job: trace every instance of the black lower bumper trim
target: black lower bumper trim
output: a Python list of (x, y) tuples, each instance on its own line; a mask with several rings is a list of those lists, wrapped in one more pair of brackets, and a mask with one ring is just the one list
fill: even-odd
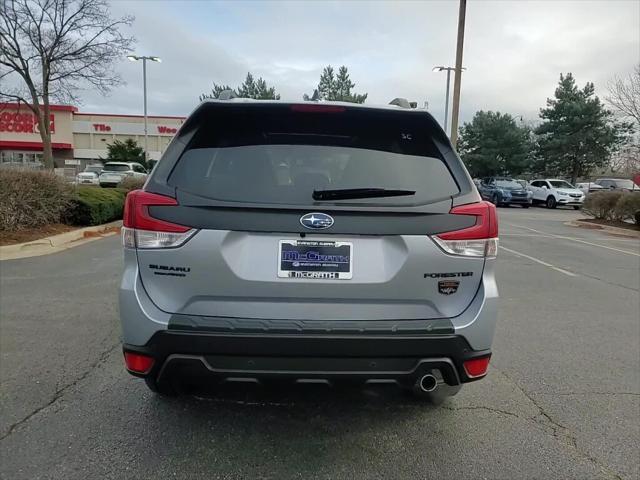
[(149, 355), (156, 359), (155, 365), (148, 375), (159, 379), (167, 375), (185, 375), (212, 376), (220, 378), (239, 377), (257, 379), (263, 377), (276, 377), (296, 379), (325, 379), (348, 378), (363, 380), (394, 380), (402, 384), (412, 385), (420, 376), (432, 370), (438, 370), (447, 384), (456, 385), (475, 380), (467, 376), (462, 363), (467, 360), (490, 355), (490, 350), (474, 351), (463, 337), (454, 335), (410, 336), (393, 336), (267, 335), (247, 335), (169, 330), (156, 333), (145, 346), (124, 345), (124, 350)]

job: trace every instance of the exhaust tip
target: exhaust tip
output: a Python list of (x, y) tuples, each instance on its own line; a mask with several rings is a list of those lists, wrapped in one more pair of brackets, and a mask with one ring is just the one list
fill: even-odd
[(432, 374), (428, 374), (421, 377), (418, 381), (418, 385), (421, 391), (426, 392), (432, 392), (437, 388), (438, 382), (435, 376), (431, 375)]

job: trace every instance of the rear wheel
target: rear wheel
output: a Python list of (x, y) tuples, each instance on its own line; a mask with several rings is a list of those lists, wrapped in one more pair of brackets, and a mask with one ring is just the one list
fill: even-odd
[(148, 388), (153, 392), (161, 396), (170, 397), (177, 396), (178, 392), (170, 382), (159, 382), (154, 378), (148, 377), (143, 379), (144, 380)]
[(527, 209), (525, 208), (529, 208), (530, 205), (528, 204), (522, 204), (521, 207)]
[(580, 210), (581, 207), (579, 206), (574, 206), (574, 208), (573, 206), (574, 210)]
[(553, 196), (549, 196), (546, 201), (546, 204), (547, 208), (551, 209), (555, 209), (557, 205), (557, 203), (554, 197)]

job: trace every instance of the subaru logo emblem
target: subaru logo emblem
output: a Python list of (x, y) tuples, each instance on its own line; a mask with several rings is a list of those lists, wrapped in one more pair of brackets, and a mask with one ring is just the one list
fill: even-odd
[(329, 215), (322, 213), (310, 213), (303, 215), (300, 219), (300, 224), (306, 228), (313, 229), (325, 229), (331, 227), (334, 223), (334, 219)]

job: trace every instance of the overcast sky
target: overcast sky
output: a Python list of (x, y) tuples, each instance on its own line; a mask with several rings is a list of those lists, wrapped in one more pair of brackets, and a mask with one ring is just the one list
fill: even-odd
[[(249, 70), (275, 87), (285, 100), (300, 100), (305, 92), (312, 93), (324, 65), (347, 65), (358, 93), (369, 92), (367, 103), (385, 103), (398, 96), (425, 104), (440, 121), (443, 117), (446, 73), (432, 73), (433, 65), (454, 65), (458, 1), (368, 2), (285, 2), (125, 1), (112, 2), (112, 15), (133, 14), (136, 18), (132, 32), (138, 41), (135, 51), (140, 54), (161, 56), (163, 64), (148, 64), (149, 114), (186, 115), (196, 106), (200, 94), (209, 90), (213, 81), (238, 86)], [(552, 95), (560, 73), (572, 71), (580, 85), (592, 80), (600, 97), (605, 95), (606, 82), (615, 74), (627, 74), (640, 59), (640, 0), (533, 1), (468, 1), (464, 51), (461, 118), (468, 121), (476, 110), (498, 110), (534, 120), (547, 98)], [(79, 110), (114, 113), (139, 113), (142, 109), (141, 64), (124, 61), (117, 67), (127, 83), (105, 98), (87, 90)]]

